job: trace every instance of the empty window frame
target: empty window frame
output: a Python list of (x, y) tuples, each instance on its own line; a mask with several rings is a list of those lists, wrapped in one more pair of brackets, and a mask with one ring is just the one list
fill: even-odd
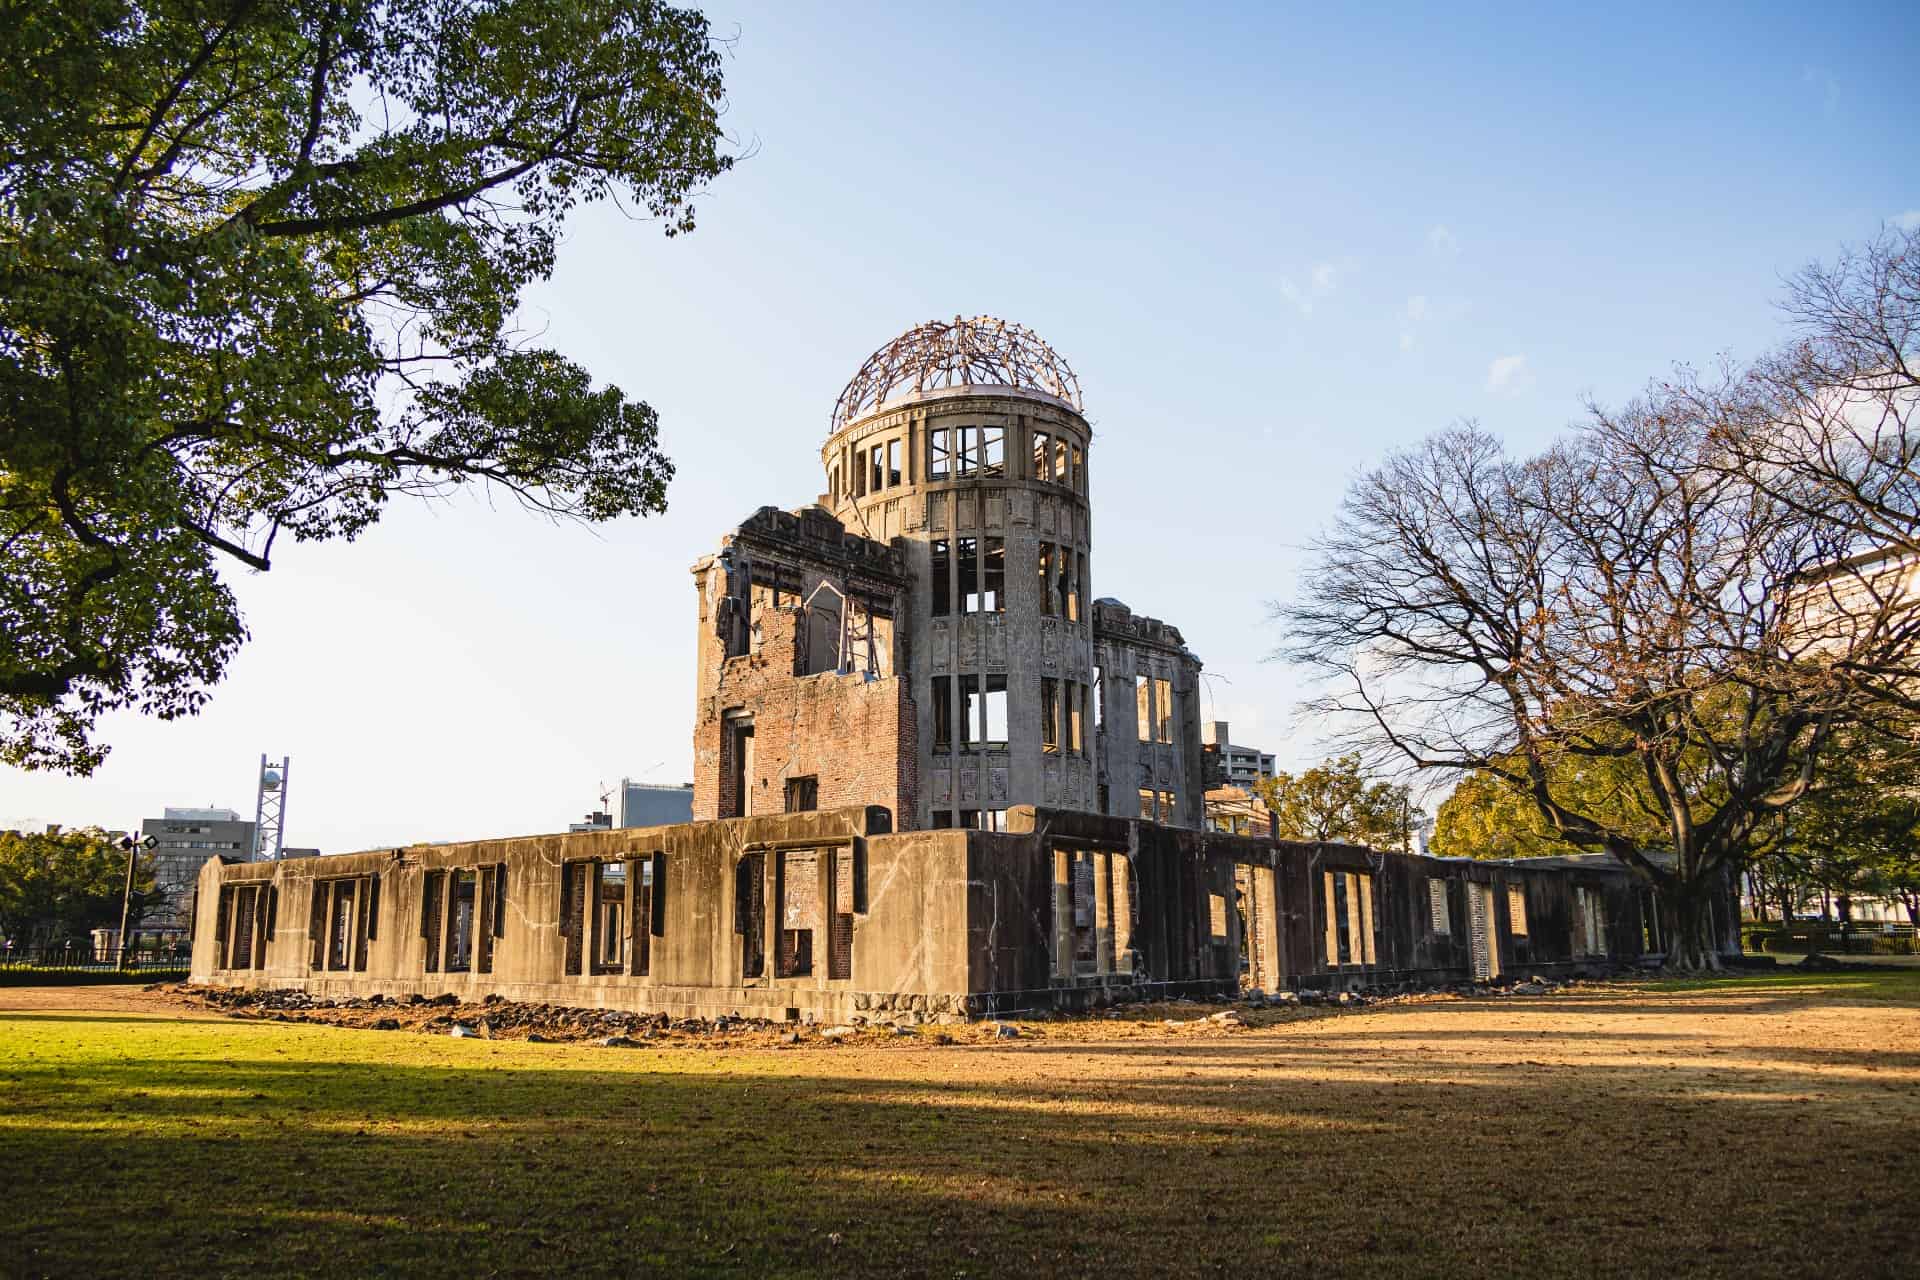
[(1067, 728), (1065, 748), (1069, 753), (1077, 755), (1083, 754), (1085, 749), (1083, 731), (1084, 709), (1087, 696), (1087, 686), (1078, 682), (1066, 682), (1067, 710)]
[(1170, 681), (1166, 679), (1156, 678), (1154, 682), (1154, 690), (1156, 725), (1155, 741), (1162, 743), (1171, 743), (1173, 739), (1173, 718), (1172, 693)]
[(886, 446), (882, 444), (874, 444), (866, 449), (868, 464), (868, 493), (877, 493), (885, 489), (886, 475)]
[(930, 481), (946, 480), (951, 475), (953, 464), (953, 453), (950, 431), (944, 427), (930, 429), (928, 440), (927, 477)]
[(664, 936), (665, 914), (666, 853), (657, 851), (628, 861), (628, 877), (631, 888), (630, 972), (636, 976), (647, 976), (650, 972), (651, 937)]
[(1060, 718), (1060, 680), (1050, 677), (1040, 677), (1041, 748), (1044, 754), (1058, 754), (1061, 749)]
[(1439, 877), (1429, 877), (1427, 882), (1431, 928), (1431, 932), (1437, 935), (1447, 935), (1451, 934), (1450, 913), (1446, 882)]
[(958, 566), (958, 595), (962, 612), (979, 612), (979, 539), (972, 536), (963, 536), (956, 539)]
[(957, 676), (965, 709), (968, 749), (1003, 748), (1007, 742), (1007, 677), (1002, 674), (987, 674), (982, 689), (982, 676)]
[(953, 716), (951, 676), (936, 676), (931, 679), (930, 695), (933, 727), (933, 746), (936, 751), (951, 751), (953, 744)]
[(1597, 889), (1576, 886), (1574, 893), (1573, 945), (1574, 954), (1578, 956), (1594, 956), (1605, 955), (1607, 951), (1604, 906), (1601, 892)]
[(1074, 489), (1084, 495), (1087, 491), (1083, 448), (1077, 442), (1072, 445), (1072, 464)]
[(827, 976), (830, 980), (852, 979), (852, 953), (854, 914), (856, 909), (854, 853), (850, 847), (832, 851), (833, 873), (830, 889)]
[(1516, 936), (1528, 936), (1527, 900), (1524, 886), (1520, 884), (1510, 884), (1507, 889), (1508, 913), (1511, 932)]
[(1136, 711), (1139, 742), (1148, 742), (1153, 740), (1152, 698), (1152, 683), (1150, 677), (1140, 674), (1136, 679)]
[(1055, 571), (1056, 552), (1054, 544), (1041, 540), (1037, 545), (1037, 563), (1041, 611), (1044, 616), (1055, 616), (1055, 600), (1052, 583)]
[(597, 976), (624, 973), (626, 964), (628, 889), (628, 866), (623, 862), (598, 862), (591, 864), (593, 915), (591, 972)]
[(1071, 485), (1071, 474), (1069, 464), (1071, 443), (1064, 437), (1055, 437), (1054, 442), (1054, 464), (1051, 478), (1054, 483), (1062, 485)]
[(820, 856), (817, 850), (790, 850), (778, 853), (776, 888), (780, 926), (775, 976), (781, 978), (805, 977), (812, 974), (815, 935), (820, 925)]
[(309, 923), (310, 967), (314, 972), (366, 971), (369, 939), (377, 937), (378, 876), (365, 876), (314, 881)]
[(222, 967), (239, 970), (264, 968), (268, 944), (274, 931), (277, 895), (270, 884), (224, 885), (221, 890), (216, 929), (217, 963)]
[(1102, 705), (1102, 695), (1104, 687), (1103, 667), (1096, 665), (1093, 669), (1093, 682), (1090, 692), (1091, 707), (1090, 720), (1092, 730), (1098, 734), (1104, 719), (1104, 713)]
[(809, 812), (818, 809), (818, 782), (817, 775), (806, 775), (787, 779), (785, 786), (785, 812)]
[(1155, 816), (1155, 793), (1152, 789), (1142, 788), (1138, 790), (1139, 802), (1139, 817), (1143, 820), (1152, 821)]
[(494, 960), (498, 941), (504, 936), (507, 872), (506, 864), (492, 864), (479, 867), (480, 902), (474, 953), (474, 971), (485, 974), (493, 972)]
[(1376, 963), (1371, 875), (1349, 872), (1327, 871), (1323, 877), (1325, 917), (1325, 954), (1328, 967), (1371, 965)]
[(1175, 792), (1161, 790), (1158, 794), (1159, 804), (1159, 816), (1158, 820), (1162, 823), (1171, 823), (1176, 819), (1177, 803)]
[(478, 912), (478, 876), (473, 868), (449, 871), (448, 886), (448, 914), (444, 969), (448, 973), (472, 971), (474, 930)]
[(1004, 431), (1001, 427), (983, 427), (979, 429), (980, 474), (989, 478), (1005, 477), (1006, 463)]
[(1052, 477), (1051, 470), (1052, 453), (1049, 433), (1034, 431), (1032, 435), (1032, 479), (1039, 481), (1050, 481)]
[(954, 427), (954, 474), (958, 477), (970, 477), (976, 474), (978, 461), (978, 427)]
[(903, 474), (901, 464), (902, 440), (895, 438), (886, 442), (886, 478), (888, 487), (899, 487), (903, 482)]
[(840, 468), (837, 462), (829, 469), (829, 491), (830, 505), (837, 505), (840, 497)]
[(951, 545), (947, 539), (935, 539), (930, 542), (930, 558), (929, 575), (931, 587), (931, 616), (943, 617), (951, 614), (952, 589), (950, 579)]
[(1083, 615), (1083, 599), (1086, 586), (1087, 567), (1085, 553), (1073, 552), (1073, 571), (1069, 598), (1067, 616), (1069, 621), (1079, 621)]
[(1005, 611), (1006, 574), (1005, 539), (999, 536), (986, 536), (983, 540), (983, 551), (981, 567), (981, 584), (978, 596), (968, 602), (967, 612), (1001, 613)]

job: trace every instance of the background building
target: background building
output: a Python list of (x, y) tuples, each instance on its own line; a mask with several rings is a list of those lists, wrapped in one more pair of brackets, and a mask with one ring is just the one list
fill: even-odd
[(1202, 733), (1203, 751), (1210, 756), (1218, 756), (1217, 762), (1209, 760), (1210, 765), (1218, 764), (1209, 780), (1211, 785), (1233, 787), (1251, 792), (1258, 781), (1272, 779), (1275, 775), (1275, 755), (1254, 748), (1230, 743), (1228, 722), (1215, 720), (1205, 723)]
[(252, 852), (255, 824), (242, 818), (238, 812), (226, 808), (164, 807), (162, 817), (142, 820), (141, 834), (156, 841), (151, 852), (157, 890), (164, 897), (141, 921), (142, 932), (186, 932), (191, 895), (202, 864), (217, 854), (246, 860)]
[(640, 827), (664, 825), (690, 821), (693, 815), (693, 786), (692, 782), (676, 785), (639, 783), (624, 777), (621, 782), (618, 800), (618, 827)]

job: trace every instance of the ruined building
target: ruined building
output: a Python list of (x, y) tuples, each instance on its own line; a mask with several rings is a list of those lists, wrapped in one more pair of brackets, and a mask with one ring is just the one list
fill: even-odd
[(795, 1019), (943, 1019), (1176, 993), (1371, 985), (1571, 971), (1660, 953), (1648, 891), (1607, 857), (1473, 863), (1204, 830), (1197, 660), (1174, 627), (1092, 594), (1091, 433), (1072, 371), (1028, 331), (995, 320), (922, 325), (874, 354), (841, 395), (822, 454), (826, 492), (798, 512), (762, 507), (693, 568), (699, 629), (693, 821), (263, 863), (213, 859), (200, 872), (193, 908), (195, 981), (302, 988), (321, 995), (458, 993), (702, 1015), (740, 1013)]
[(872, 355), (840, 396), (821, 455), (825, 489), (816, 505), (792, 512), (762, 507), (693, 568), (699, 603), (695, 818), (706, 819), (849, 805), (886, 806), (902, 829), (961, 827), (1005, 831), (1009, 806), (1029, 804), (1199, 827), (1202, 799), (1197, 683), (1200, 666), (1175, 628), (1094, 594), (1090, 468), (1092, 436), (1073, 371), (1028, 329), (985, 318), (918, 326)]

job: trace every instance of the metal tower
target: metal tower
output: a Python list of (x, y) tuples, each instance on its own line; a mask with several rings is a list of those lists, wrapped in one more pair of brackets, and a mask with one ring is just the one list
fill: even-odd
[(251, 860), (278, 860), (282, 853), (287, 785), (291, 757), (284, 757), (278, 766), (270, 766), (267, 755), (262, 754), (259, 767), (255, 827)]

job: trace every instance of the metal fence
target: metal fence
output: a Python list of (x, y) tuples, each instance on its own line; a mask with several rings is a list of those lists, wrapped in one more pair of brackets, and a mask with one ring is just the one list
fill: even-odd
[(85, 942), (28, 947), (0, 944), (0, 972), (98, 972), (121, 971), (147, 972), (184, 971), (190, 967), (191, 951), (189, 944), (183, 941), (177, 944), (130, 948), (123, 957), (117, 947), (95, 947)]

